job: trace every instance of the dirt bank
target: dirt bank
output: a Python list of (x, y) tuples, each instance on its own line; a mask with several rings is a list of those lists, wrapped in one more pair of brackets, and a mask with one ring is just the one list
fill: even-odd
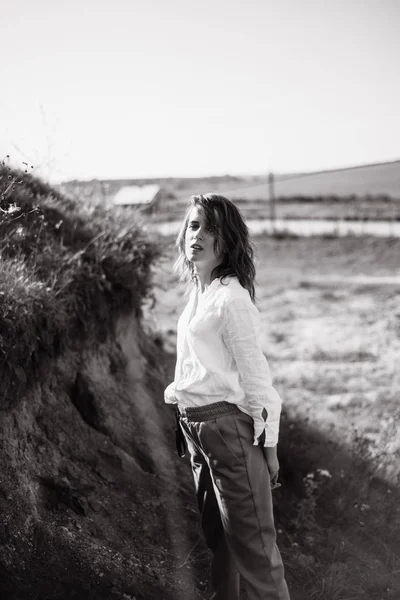
[(172, 418), (160, 395), (162, 374), (156, 363), (161, 351), (144, 333), (135, 318), (123, 318), (118, 323), (115, 338), (93, 346), (88, 344), (48, 362), (46, 375), (23, 395), (12, 409), (3, 411), (0, 423), (0, 452), (2, 457), (0, 507), (2, 517), (0, 525), (0, 597), (4, 600), (45, 600), (85, 598), (137, 600), (193, 598), (194, 578), (190, 563), (179, 569), (189, 552), (193, 540), (184, 538), (186, 516), (189, 512), (182, 497), (189, 489), (179, 486), (181, 465), (173, 455)]
[(15, 171), (0, 163), (0, 230), (2, 238), (0, 269), (0, 512), (0, 600), (111, 599), (195, 599), (200, 582), (188, 557), (195, 542), (196, 529), (186, 524), (195, 512), (183, 463), (174, 458), (173, 417), (163, 401), (165, 354), (151, 332), (143, 331), (142, 308), (151, 291), (150, 266), (158, 256), (157, 242), (150, 242), (138, 218), (128, 221), (115, 214), (66, 197), (29, 173)]

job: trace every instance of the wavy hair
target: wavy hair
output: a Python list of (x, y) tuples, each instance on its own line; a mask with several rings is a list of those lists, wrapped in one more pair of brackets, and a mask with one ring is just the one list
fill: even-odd
[(187, 259), (185, 252), (185, 237), (188, 225), (190, 211), (195, 207), (203, 213), (206, 223), (214, 231), (214, 250), (217, 256), (222, 254), (222, 261), (212, 272), (213, 278), (219, 278), (222, 283), (227, 276), (236, 276), (243, 287), (247, 289), (254, 304), (255, 301), (255, 278), (254, 251), (250, 241), (248, 228), (240, 211), (234, 203), (224, 196), (214, 193), (191, 195), (188, 205), (176, 242), (179, 254), (174, 266), (175, 270), (179, 273), (181, 281), (191, 281), (197, 283), (197, 277), (193, 263)]

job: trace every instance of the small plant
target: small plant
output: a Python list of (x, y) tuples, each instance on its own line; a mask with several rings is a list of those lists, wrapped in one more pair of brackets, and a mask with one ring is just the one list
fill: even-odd
[[(23, 161), (24, 168), (20, 172), (11, 169), (8, 164), (7, 164), (11, 156), (7, 155), (2, 160), (0, 164), (0, 203), (6, 200), (8, 195), (13, 193), (15, 186), (23, 184), (23, 174), (27, 174), (29, 166), (27, 162)], [(19, 209), (13, 204), (8, 210), (14, 212)], [(33, 165), (30, 165), (30, 169), (34, 169)], [(5, 209), (0, 208), (3, 213)]]

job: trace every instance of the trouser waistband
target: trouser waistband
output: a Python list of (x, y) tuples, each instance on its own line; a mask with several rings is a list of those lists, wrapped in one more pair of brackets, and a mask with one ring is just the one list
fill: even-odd
[(236, 404), (233, 404), (226, 401), (221, 401), (219, 402), (213, 403), (200, 407), (183, 407), (178, 405), (179, 416), (186, 418), (190, 421), (200, 422), (214, 419), (218, 416), (230, 415), (239, 413), (240, 411)]

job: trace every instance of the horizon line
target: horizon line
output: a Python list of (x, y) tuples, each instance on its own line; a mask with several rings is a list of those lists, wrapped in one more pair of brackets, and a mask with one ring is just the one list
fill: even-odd
[(299, 177), (303, 177), (336, 172), (353, 170), (400, 163), (400, 158), (390, 160), (367, 163), (363, 163), (349, 166), (329, 168), (311, 171), (278, 171), (270, 170), (263, 173), (234, 173), (213, 174), (193, 175), (162, 175), (148, 176), (103, 178), (93, 177), (88, 179), (84, 178), (80, 179), (76, 178), (68, 179), (52, 183), (55, 185), (61, 185), (67, 183), (77, 182), (82, 183), (90, 183), (96, 181), (102, 182), (128, 180), (132, 181), (139, 180), (168, 180), (181, 179), (186, 180), (229, 177), (233, 178), (238, 177), (267, 177), (271, 174), (280, 178), (294, 176)]

